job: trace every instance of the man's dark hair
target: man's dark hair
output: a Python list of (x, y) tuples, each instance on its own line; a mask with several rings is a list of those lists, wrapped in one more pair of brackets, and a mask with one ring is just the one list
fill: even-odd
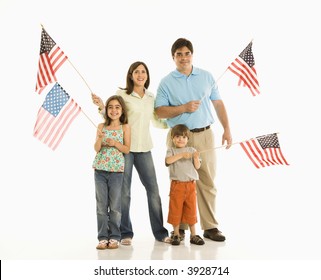
[(176, 40), (173, 44), (171, 49), (172, 57), (173, 57), (177, 49), (179, 49), (185, 46), (189, 49), (192, 54), (193, 54), (193, 46), (191, 42), (191, 41), (188, 40), (184, 38), (180, 38)]

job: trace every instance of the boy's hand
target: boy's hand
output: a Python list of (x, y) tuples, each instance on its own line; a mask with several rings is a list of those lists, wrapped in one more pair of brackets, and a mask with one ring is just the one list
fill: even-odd
[(188, 152), (184, 152), (183, 154), (182, 152), (182, 157), (186, 159), (188, 159), (192, 157), (192, 154)]
[(200, 155), (200, 152), (196, 151), (193, 153), (193, 156), (194, 160), (198, 159)]

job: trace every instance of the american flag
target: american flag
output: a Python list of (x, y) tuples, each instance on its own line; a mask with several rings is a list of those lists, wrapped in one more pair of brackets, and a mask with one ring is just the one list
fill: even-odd
[(278, 164), (283, 165), (289, 165), (282, 153), (280, 147), (277, 135), (276, 133), (266, 135), (257, 137), (240, 143), (241, 146), (247, 155), (255, 166), (257, 168), (265, 167)]
[(252, 43), (251, 41), (248, 45), (231, 64), (228, 68), (230, 71), (239, 77), (239, 80), (238, 85), (240, 86), (242, 85), (248, 87), (251, 92), (253, 96), (260, 94), (256, 71), (254, 58), (252, 50)]
[(40, 50), (40, 55), (38, 65), (38, 70), (36, 87), (36, 91), (39, 95), (45, 87), (49, 84), (57, 81), (55, 74), (60, 67), (68, 58), (55, 42), (42, 27), (41, 39)]
[(43, 104), (39, 110), (37, 117), (36, 123), (34, 129), (34, 136), (41, 141), (46, 144), (53, 150), (55, 150), (61, 141), (65, 134), (68, 128), (77, 115), (80, 113), (81, 109), (79, 106), (57, 82), (53, 87), (47, 95)]

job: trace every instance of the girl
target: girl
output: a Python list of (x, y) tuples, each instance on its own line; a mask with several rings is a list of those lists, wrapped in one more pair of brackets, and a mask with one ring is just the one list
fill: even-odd
[(99, 243), (96, 248), (99, 249), (114, 249), (118, 248), (120, 239), (121, 205), (121, 195), (124, 167), (124, 154), (128, 154), (130, 149), (130, 128), (128, 124), (128, 120), (126, 107), (123, 98), (114, 94), (107, 100), (105, 108), (106, 112), (105, 118), (105, 122), (98, 125), (94, 148), (97, 153), (93, 163), (95, 183), (97, 223), (98, 227), (98, 237)]

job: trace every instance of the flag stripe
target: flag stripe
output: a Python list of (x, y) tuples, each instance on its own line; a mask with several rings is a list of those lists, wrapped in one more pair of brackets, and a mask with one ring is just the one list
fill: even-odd
[(283, 156), (282, 153), (280, 149), (274, 149), (275, 157), (275, 162), (277, 162), (279, 164), (284, 164), (289, 165)]
[(251, 68), (248, 67), (246, 63), (241, 61), (243, 59), (236, 59), (229, 67), (229, 69), (241, 79), (245, 85), (249, 88), (251, 92), (254, 96), (260, 93), (258, 89), (259, 85), (257, 79), (253, 76), (253, 72)]
[(36, 125), (34, 131), (34, 136), (40, 140), (40, 141), (44, 141), (43, 140), (53, 123), (55, 119), (49, 112), (42, 107), (41, 107), (39, 111), (37, 120)]
[(281, 150), (280, 148), (278, 151), (279, 155), (282, 160), (282, 161), (285, 165), (289, 165), (289, 163), (288, 163), (283, 155), (282, 151)]
[(41, 55), (39, 59), (39, 68), (38, 72), (37, 79), (36, 91), (40, 91), (38, 90), (40, 89), (51, 83), (55, 82), (57, 80), (54, 73), (53, 69), (52, 69), (48, 55), (45, 53)]
[[(241, 78), (240, 78), (238, 82), (238, 86), (242, 86), (245, 87), (246, 85), (244, 83)], [(232, 71), (232, 70), (231, 69), (231, 71)]]
[[(253, 96), (256, 96), (256, 93), (255, 93), (250, 85), (244, 77), (242, 70), (233, 63), (232, 63), (230, 67), (229, 68), (233, 74), (234, 73), (237, 77), (238, 75), (239, 79), (238, 86), (244, 86), (248, 87), (251, 92)], [(232, 66), (234, 67), (231, 67)]]
[(58, 138), (54, 146), (54, 143), (50, 143), (49, 147), (50, 146), (54, 150), (56, 149), (58, 145), (61, 141), (65, 134), (67, 130), (73, 121), (80, 112), (82, 110), (78, 107), (77, 109), (75, 106), (75, 109), (70, 116), (68, 120), (68, 122), (66, 122), (63, 131), (61, 133), (59, 138), (57, 137)]
[(56, 72), (60, 67), (67, 59), (67, 56), (65, 56), (63, 51), (56, 45), (55, 45), (49, 54), (49, 58), (54, 72)]
[(262, 151), (264, 151), (266, 155), (266, 158), (272, 165), (279, 164), (277, 160), (276, 161), (277, 155), (277, 150), (274, 148), (268, 148)]
[(254, 57), (252, 51), (252, 42), (250, 42), (250, 43), (231, 64), (228, 68), (234, 74), (239, 77), (238, 84), (238, 86), (244, 86), (248, 87), (253, 96), (260, 94), (259, 88), (259, 84), (257, 78), (256, 70), (254, 66)]
[[(71, 103), (69, 101), (65, 106), (62, 112), (60, 112), (59, 117), (58, 115), (55, 119), (55, 122), (53, 126), (52, 125), (50, 130), (48, 130), (48, 133), (45, 139), (44, 138), (44, 143), (47, 144), (47, 142), (51, 140), (51, 139), (56, 137), (56, 136), (59, 132), (59, 127), (61, 124), (61, 123), (65, 121), (65, 117), (64, 119), (66, 113), (69, 108)], [(50, 145), (49, 146), (50, 148)]]
[(79, 106), (61, 87), (57, 82), (48, 94), (44, 103), (39, 110), (38, 113), (33, 135), (42, 142), (47, 145), (52, 149), (55, 150), (63, 138), (66, 132), (70, 125), (77, 115), (81, 112), (81, 108)]
[[(243, 149), (249, 158), (255, 166), (256, 168), (260, 168), (260, 167), (253, 158), (252, 155), (252, 154), (255, 155), (255, 154), (249, 152), (248, 150), (243, 143), (240, 143), (240, 145)], [(246, 144), (248, 144), (247, 141)]]
[[(246, 141), (240, 143), (240, 145), (245, 152), (256, 168), (265, 167), (273, 165), (289, 165), (285, 159), (281, 151), (276, 134), (272, 134), (261, 137), (257, 137), (253, 139)], [(260, 139), (260, 142), (257, 140)]]
[(40, 73), (42, 80), (42, 86), (46, 85), (51, 82), (53, 77), (54, 77), (54, 73), (50, 64), (50, 62), (47, 54), (46, 53), (42, 55), (40, 59)]
[(40, 53), (38, 67), (37, 80), (35, 90), (39, 95), (47, 85), (57, 81), (57, 79), (55, 75), (58, 70), (62, 65), (68, 58), (64, 53), (54, 41), (47, 33), (43, 28), (42, 31), (41, 36)]
[(257, 95), (253, 90), (252, 88), (244, 77), (243, 75), (231, 68), (229, 68), (231, 71), (232, 72), (238, 76), (239, 78), (238, 86), (244, 86), (248, 87), (254, 97), (255, 96)]
[(258, 145), (255, 140), (253, 140), (248, 144), (252, 144), (253, 149), (253, 153), (254, 153), (256, 160), (257, 158), (258, 163), (260, 163), (263, 168), (265, 165), (269, 165), (269, 164), (264, 157), (262, 152), (258, 146)]
[(66, 124), (71, 116), (73, 112), (73, 111), (77, 111), (77, 109), (72, 99), (68, 104), (66, 104), (62, 113), (61, 113), (56, 121), (55, 126), (51, 128), (50, 132), (47, 137), (44, 141), (44, 143), (47, 143), (49, 140), (48, 146), (51, 147), (56, 139), (60, 137), (58, 136), (62, 133), (64, 133), (64, 128)]
[(42, 140), (46, 131), (46, 125), (49, 126), (48, 122), (54, 119), (50, 118), (51, 114), (47, 114), (49, 113), (42, 107), (41, 107), (38, 112), (38, 115), (36, 123), (34, 129), (34, 136), (38, 138), (40, 140)]
[(261, 157), (262, 160), (267, 166), (274, 165), (273, 160), (271, 158), (271, 150), (269, 149), (265, 149), (263, 150), (259, 148), (261, 147), (256, 147), (258, 148), (258, 152)]
[(81, 108), (72, 100), (63, 111), (57, 119), (54, 117), (47, 111), (42, 107), (41, 107), (39, 111), (38, 120), (36, 123), (34, 131), (34, 136), (54, 150), (58, 145), (62, 139), (70, 125), (75, 118), (80, 112)]
[(254, 66), (250, 67), (248, 65), (242, 58), (236, 58), (235, 62), (237, 62), (240, 67), (246, 72), (243, 74), (247, 76), (249, 81), (253, 81), (253, 85), (254, 84), (258, 86), (259, 86), (259, 84), (256, 78), (256, 72)]

